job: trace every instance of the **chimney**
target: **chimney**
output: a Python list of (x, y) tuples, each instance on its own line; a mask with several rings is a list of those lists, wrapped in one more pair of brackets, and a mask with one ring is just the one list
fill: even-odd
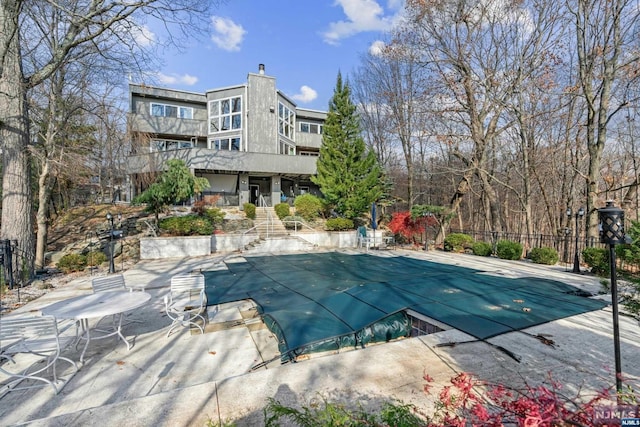
[(264, 75), (265, 73), (265, 65), (263, 64), (259, 64), (259, 74)]

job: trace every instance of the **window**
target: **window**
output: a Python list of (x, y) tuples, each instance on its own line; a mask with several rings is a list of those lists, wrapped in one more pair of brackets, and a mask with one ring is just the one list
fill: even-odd
[(229, 138), (213, 139), (209, 140), (209, 149), (222, 150), (240, 151), (241, 141), (239, 137), (232, 137), (234, 138)]
[(153, 152), (157, 152), (174, 150), (181, 149), (187, 149), (195, 147), (195, 142), (191, 141), (161, 140), (155, 139), (151, 140), (150, 149)]
[(288, 138), (294, 140), (295, 113), (289, 108), (283, 104), (279, 102), (278, 115), (279, 120), (278, 125), (279, 134)]
[(185, 119), (193, 119), (193, 108), (189, 107), (184, 107), (172, 105), (156, 103), (151, 103), (151, 115), (158, 117), (169, 117)]
[(224, 131), (242, 129), (242, 104), (241, 97), (233, 97), (209, 102), (209, 133), (215, 133)]
[(295, 150), (295, 146), (293, 144), (280, 140), (279, 154), (290, 155), (294, 155), (296, 154)]
[(300, 126), (299, 128), (302, 133), (322, 134), (323, 132), (323, 125), (321, 124), (314, 123), (300, 122)]

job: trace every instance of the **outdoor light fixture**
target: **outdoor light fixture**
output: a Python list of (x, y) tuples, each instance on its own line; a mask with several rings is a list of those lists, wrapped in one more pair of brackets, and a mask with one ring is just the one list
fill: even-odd
[[(580, 207), (578, 211), (575, 214), (575, 252), (573, 270), (571, 270), (575, 273), (580, 273), (579, 256), (578, 252), (579, 230), (579, 219), (583, 217), (585, 213), (584, 207)], [(567, 216), (571, 219), (572, 213), (571, 208), (568, 208), (566, 212)]]
[[(109, 274), (115, 273), (114, 258), (114, 237), (119, 237), (122, 235), (120, 231), (117, 236), (115, 236), (114, 223), (114, 217), (109, 211), (106, 216), (106, 219), (109, 221), (110, 225), (109, 240), (110, 238), (109, 256), (110, 260), (109, 265)], [(122, 218), (122, 214), (118, 214), (118, 221), (120, 222)]]
[(622, 390), (620, 344), (618, 313), (618, 297), (616, 275), (616, 260), (615, 245), (618, 244), (626, 243), (624, 228), (624, 212), (622, 209), (615, 207), (613, 201), (606, 201), (606, 207), (599, 209), (600, 242), (609, 245), (610, 279), (611, 277), (611, 292), (613, 319), (614, 345), (614, 350), (616, 377), (616, 389), (619, 395)]

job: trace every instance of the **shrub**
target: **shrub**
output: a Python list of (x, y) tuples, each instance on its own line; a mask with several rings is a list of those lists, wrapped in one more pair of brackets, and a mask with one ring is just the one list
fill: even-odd
[(452, 233), (447, 236), (444, 240), (444, 250), (447, 251), (459, 252), (463, 252), (467, 249), (471, 248), (475, 240), (469, 235), (461, 233)]
[(559, 261), (559, 257), (558, 253), (554, 248), (550, 247), (542, 247), (540, 248), (534, 248), (530, 251), (529, 258), (535, 263), (540, 264), (551, 265), (555, 265)]
[(201, 216), (207, 219), (214, 226), (222, 224), (224, 220), (225, 214), (218, 208), (205, 208), (203, 211)]
[(311, 194), (307, 193), (296, 197), (295, 200), (296, 215), (302, 216), (305, 220), (310, 221), (315, 219), (320, 216), (323, 209), (323, 204), (321, 200), (317, 197)]
[(254, 220), (256, 217), (256, 206), (252, 203), (245, 203), (243, 206), (244, 211), (247, 218)]
[(304, 220), (302, 217), (298, 216), (287, 216), (282, 219), (282, 220), (284, 224), (285, 228), (290, 229), (300, 228), (302, 226), (299, 224), (294, 223), (297, 222), (303, 222)]
[[(264, 411), (264, 426), (295, 425), (312, 427), (329, 426), (432, 426), (436, 427), (477, 425), (492, 426), (515, 425), (557, 426), (572, 425), (591, 427), (605, 425), (597, 413), (616, 408), (612, 403), (613, 391), (606, 389), (590, 396), (579, 391), (574, 395), (569, 395), (563, 390), (560, 382), (551, 377), (546, 384), (536, 386), (528, 384), (518, 389), (502, 384), (487, 383), (470, 374), (463, 372), (450, 379), (449, 384), (441, 387), (433, 384), (434, 380), (428, 373), (424, 373), (424, 393), (436, 400), (432, 408), (428, 409), (394, 400), (384, 402), (379, 410), (368, 410), (359, 405), (330, 402), (321, 395), (299, 409), (286, 405), (270, 397)], [(625, 390), (620, 397), (623, 402), (630, 402), (627, 407), (635, 408), (639, 396), (631, 385), (625, 384)], [(479, 388), (484, 392), (478, 393)]]
[(507, 240), (499, 240), (496, 246), (496, 254), (500, 259), (511, 260), (517, 260), (521, 259), (523, 250), (523, 246), (518, 242)]
[(296, 425), (312, 427), (331, 426), (390, 426), (419, 427), (424, 425), (424, 421), (415, 413), (415, 406), (398, 402), (385, 402), (379, 411), (373, 412), (368, 411), (361, 407), (353, 409), (341, 403), (330, 402), (321, 395), (313, 404), (297, 409), (286, 405), (272, 398), (268, 398), (268, 404), (263, 411), (265, 420), (263, 424), (267, 427), (275, 427), (283, 425)]
[(354, 224), (353, 220), (345, 218), (332, 218), (327, 220), (325, 225), (325, 229), (329, 231), (340, 231), (354, 229)]
[(86, 256), (77, 253), (65, 254), (58, 262), (56, 267), (66, 274), (71, 272), (80, 271), (84, 270), (87, 264)]
[(107, 256), (104, 252), (100, 251), (91, 251), (85, 256), (86, 258), (87, 266), (91, 267), (100, 265), (108, 260)]
[(481, 256), (489, 256), (493, 253), (492, 246), (489, 242), (478, 241), (478, 242), (473, 243), (472, 250), (474, 255)]
[(160, 221), (159, 228), (168, 234), (174, 236), (208, 235), (212, 235), (214, 227), (208, 219), (192, 215), (186, 215), (188, 216), (166, 218)]
[(280, 203), (276, 205), (275, 204), (274, 210), (279, 219), (283, 220), (282, 219), (290, 215), (290, 207), (288, 203)]
[(401, 212), (392, 213), (392, 218), (389, 224), (389, 228), (396, 237), (399, 243), (402, 243), (414, 240), (424, 232), (424, 226), (418, 221), (413, 219), (409, 211), (405, 211)]
[(582, 254), (584, 262), (590, 267), (592, 273), (601, 276), (605, 276), (609, 274), (609, 264), (608, 251), (603, 248), (588, 247), (588, 248), (583, 249)]

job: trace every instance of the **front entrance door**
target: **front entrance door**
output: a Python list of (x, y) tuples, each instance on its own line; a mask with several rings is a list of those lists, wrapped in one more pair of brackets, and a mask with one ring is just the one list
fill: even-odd
[(251, 203), (257, 206), (259, 199), (260, 190), (260, 186), (258, 185), (252, 185), (254, 184), (250, 185), (250, 203)]

